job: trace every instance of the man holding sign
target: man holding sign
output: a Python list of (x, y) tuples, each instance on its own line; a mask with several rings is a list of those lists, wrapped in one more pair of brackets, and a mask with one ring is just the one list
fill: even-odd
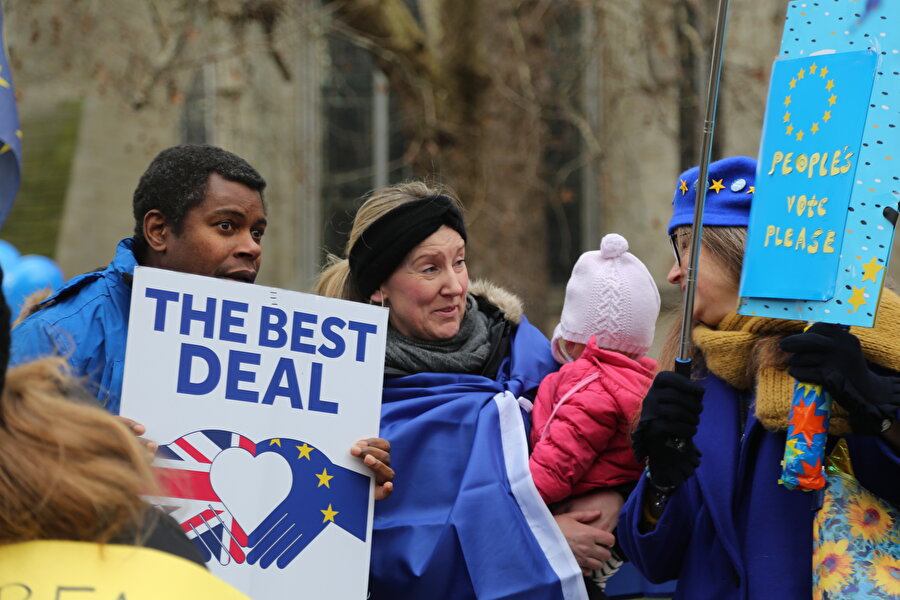
[[(262, 239), (268, 223), (263, 193), (267, 183), (257, 171), (243, 159), (218, 147), (202, 145), (180, 145), (160, 152), (142, 176), (134, 195), (135, 235), (118, 243), (115, 258), (107, 268), (75, 277), (45, 301), (12, 332), (11, 365), (54, 354), (65, 356), (76, 373), (89, 381), (99, 401), (113, 414), (119, 413), (125, 360), (125, 353), (134, 268), (140, 265), (249, 283), (254, 283), (262, 259)], [(376, 475), (376, 500), (386, 497), (392, 491), (389, 444), (379, 437), (359, 442), (352, 450)], [(136, 433), (141, 434), (145, 428), (130, 421)]]
[(135, 266), (144, 265), (215, 277), (227, 277), (253, 283), (262, 257), (261, 240), (266, 228), (266, 209), (263, 198), (266, 182), (254, 168), (234, 154), (209, 146), (180, 146), (163, 151), (151, 164), (141, 178), (134, 195), (135, 235), (119, 242), (114, 259), (107, 268), (73, 278), (56, 293), (38, 306), (37, 311), (13, 331), (12, 364), (49, 354), (66, 355), (75, 371), (89, 380), (97, 397), (110, 412), (118, 415), (123, 374), (125, 343), (131, 296), (131, 280)]

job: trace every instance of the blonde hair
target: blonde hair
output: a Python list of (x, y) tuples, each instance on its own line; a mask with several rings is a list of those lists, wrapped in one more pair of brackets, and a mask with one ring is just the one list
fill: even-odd
[(21, 308), (12, 325), (13, 328), (40, 309), (40, 304), (52, 294), (52, 289), (48, 287), (29, 294), (24, 300)]
[(63, 358), (43, 358), (8, 370), (2, 396), (0, 436), (0, 543), (48, 539), (103, 542), (134, 527), (136, 543), (138, 528), (148, 515), (149, 507), (137, 495), (155, 491), (153, 475), (145, 453), (136, 437), (124, 424), (101, 408), (70, 373), (70, 368)]
[(438, 186), (433, 187), (421, 181), (412, 181), (394, 185), (373, 191), (366, 197), (354, 216), (350, 233), (342, 256), (329, 255), (315, 285), (314, 293), (318, 295), (364, 302), (368, 302), (369, 298), (358, 297), (350, 282), (350, 269), (348, 257), (355, 243), (374, 222), (395, 208), (405, 203), (439, 194), (447, 196), (461, 209), (458, 199), (449, 191)]
[[(746, 227), (703, 226), (701, 245), (723, 267), (736, 287), (739, 282), (742, 268), (747, 231)], [(681, 320), (679, 318), (674, 320), (661, 348), (659, 364), (659, 370), (671, 370), (674, 366), (679, 350), (679, 344)], [(682, 226), (675, 229), (673, 233), (679, 237), (692, 235), (692, 226)], [(697, 349), (693, 347), (691, 357), (695, 364), (702, 367), (702, 357)], [(685, 255), (681, 260), (690, 260)], [(700, 269), (704, 268), (701, 262)]]

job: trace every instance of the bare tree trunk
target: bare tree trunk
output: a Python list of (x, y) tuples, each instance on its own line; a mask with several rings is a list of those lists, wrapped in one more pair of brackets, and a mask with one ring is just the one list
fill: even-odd
[[(460, 39), (461, 48), (471, 48), (468, 58), (470, 75), (461, 74), (452, 113), (463, 136), (445, 151), (443, 156), (444, 176), (457, 188), (467, 204), (471, 236), (473, 274), (485, 276), (518, 293), (526, 300), (529, 317), (541, 326), (546, 319), (547, 266), (546, 191), (541, 182), (542, 161), (545, 150), (545, 127), (541, 115), (547, 64), (540, 64), (545, 53), (543, 34), (535, 29), (540, 20), (538, 3), (523, 3), (517, 11), (512, 2), (473, 2), (470, 19), (480, 18), (480, 28), (473, 22), (471, 31), (478, 27), (480, 41)], [(479, 70), (490, 73), (489, 80)]]
[(526, 300), (529, 317), (541, 325), (546, 320), (547, 256), (544, 212), (546, 199), (541, 183), (541, 166), (545, 147), (542, 105), (546, 84), (545, 42), (541, 24), (552, 3), (475, 0), (447, 0), (436, 7), (445, 36), (435, 39), (426, 35), (399, 0), (349, 0), (333, 4), (339, 22), (366, 41), (379, 65), (391, 81), (393, 97), (399, 102), (406, 117), (407, 158), (419, 176), (449, 185), (468, 208), (470, 273), (475, 277), (485, 277), (518, 293)]

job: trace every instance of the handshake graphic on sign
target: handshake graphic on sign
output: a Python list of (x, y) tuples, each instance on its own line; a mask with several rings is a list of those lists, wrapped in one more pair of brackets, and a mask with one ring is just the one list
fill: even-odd
[(328, 526), (335, 525), (365, 542), (370, 478), (332, 463), (324, 453), (303, 441), (287, 438), (272, 438), (256, 443), (239, 434), (222, 430), (204, 430), (190, 433), (159, 447), (154, 465), (162, 484), (162, 496), (153, 501), (176, 519), (207, 561), (215, 560), (224, 565), (235, 563), (268, 567), (273, 564), (283, 570)]

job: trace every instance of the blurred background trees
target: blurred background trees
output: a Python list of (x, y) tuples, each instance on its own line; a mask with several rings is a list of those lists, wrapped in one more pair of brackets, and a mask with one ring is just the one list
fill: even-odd
[[(548, 332), (555, 321), (570, 268), (581, 251), (597, 248), (603, 233), (623, 233), (657, 278), (669, 305), (678, 301), (663, 280), (672, 260), (664, 234), (676, 175), (698, 161), (715, 0), (331, 0), (121, 0), (101, 3), (84, 0), (1, 0), (24, 133), (25, 167), (19, 200), (1, 235), (23, 251), (53, 255), (69, 276), (108, 262), (115, 241), (132, 233), (130, 198), (139, 176), (158, 150), (179, 142), (213, 142), (243, 155), (269, 179), (270, 228), (260, 283), (308, 290), (327, 251), (341, 253), (359, 197), (373, 188), (413, 177), (448, 186), (465, 202), (470, 230), (469, 264), (473, 276), (489, 278), (523, 295), (529, 316)], [(785, 3), (732, 1), (715, 154), (756, 154), (771, 62), (777, 53)]]

